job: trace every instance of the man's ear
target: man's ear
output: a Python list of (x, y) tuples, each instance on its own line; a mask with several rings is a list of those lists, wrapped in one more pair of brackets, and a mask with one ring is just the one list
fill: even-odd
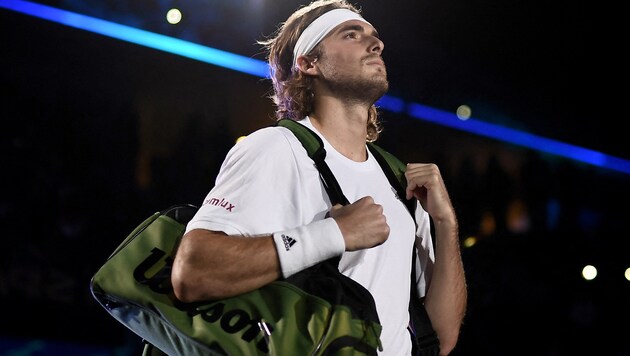
[(307, 75), (315, 76), (319, 74), (319, 72), (318, 67), (314, 65), (317, 61), (317, 58), (311, 59), (308, 57), (304, 55), (297, 57), (297, 61), (296, 65), (298, 69), (299, 70), (303, 73)]

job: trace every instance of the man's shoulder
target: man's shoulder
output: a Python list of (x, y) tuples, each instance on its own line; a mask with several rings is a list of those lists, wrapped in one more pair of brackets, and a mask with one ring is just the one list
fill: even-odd
[(283, 127), (274, 125), (273, 126), (269, 126), (258, 129), (252, 132), (243, 139), (248, 140), (254, 143), (261, 143), (272, 144), (277, 141), (282, 139), (287, 137), (292, 134), (289, 130)]
[(248, 146), (258, 147), (263, 146), (269, 148), (282, 148), (286, 149), (289, 146), (293, 147), (297, 146), (301, 147), (301, 144), (295, 135), (287, 128), (279, 126), (268, 126), (254, 131), (245, 137), (242, 141), (244, 143)]
[(306, 156), (306, 152), (297, 138), (289, 129), (279, 126), (270, 126), (255, 130), (240, 141), (233, 147), (233, 153), (239, 155), (246, 155), (253, 154), (261, 160), (264, 156), (277, 158), (289, 156), (294, 156), (301, 157)]

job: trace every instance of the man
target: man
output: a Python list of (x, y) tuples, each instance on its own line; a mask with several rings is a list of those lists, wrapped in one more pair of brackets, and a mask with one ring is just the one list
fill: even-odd
[[(438, 167), (432, 164), (409, 164), (406, 173), (408, 184), (405, 199), (419, 199), (416, 215), (417, 226), (391, 187), (380, 167), (366, 147), (366, 141), (375, 141), (381, 129), (374, 104), (388, 89), (386, 69), (381, 55), (384, 45), (373, 26), (361, 17), (358, 10), (344, 0), (319, 0), (297, 10), (279, 29), (275, 37), (263, 43), (268, 47), (275, 92), (274, 97), (278, 118), (291, 118), (314, 130), (322, 137), (327, 154), (326, 160), (351, 205), (332, 207), (313, 163), (292, 133), (283, 127), (270, 127), (256, 131), (233, 147), (224, 161), (214, 187), (193, 219), (188, 225), (173, 266), (172, 281), (176, 297), (186, 302), (223, 298), (247, 292), (288, 276), (328, 258), (341, 255), (339, 270), (366, 287), (374, 297), (382, 327), (383, 355), (411, 355), (412, 345), (408, 329), (410, 288), (417, 288), (440, 341), (441, 354), (448, 354), (455, 347), (466, 306), (466, 288), (463, 267), (460, 255), (456, 217)], [(417, 245), (417, 285), (411, 286), (410, 279), (414, 238)], [(433, 251), (429, 217), (434, 221), (436, 247)], [(297, 242), (287, 248), (282, 236), (290, 236)]]

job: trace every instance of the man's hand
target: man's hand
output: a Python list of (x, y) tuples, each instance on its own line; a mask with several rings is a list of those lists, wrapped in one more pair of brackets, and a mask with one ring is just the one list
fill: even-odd
[(438, 167), (434, 164), (411, 163), (407, 165), (407, 169), (405, 175), (407, 180), (406, 195), (407, 200), (413, 197), (419, 200), (422, 206), (434, 220), (441, 221), (454, 219), (455, 215), (447, 190)]
[(379, 245), (386, 241), (389, 235), (390, 229), (388, 224), (381, 205), (375, 204), (372, 197), (366, 196), (349, 205), (343, 206), (338, 204), (333, 207), (330, 212), (330, 216), (335, 220), (340, 229), (345, 241), (347, 251), (352, 251), (369, 248)]

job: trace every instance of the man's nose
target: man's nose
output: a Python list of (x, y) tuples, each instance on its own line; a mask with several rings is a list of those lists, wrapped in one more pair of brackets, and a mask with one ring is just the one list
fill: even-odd
[(374, 42), (370, 44), (370, 52), (378, 53), (380, 55), (382, 52), (384, 48), (384, 44), (378, 37), (372, 36), (372, 41)]

